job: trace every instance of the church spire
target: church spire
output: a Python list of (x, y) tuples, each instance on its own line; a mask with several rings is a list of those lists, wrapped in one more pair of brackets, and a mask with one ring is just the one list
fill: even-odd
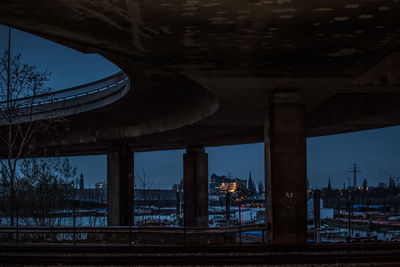
[(251, 177), (251, 170), (249, 173), (248, 188), (248, 189), (252, 195), (253, 194), (256, 193), (256, 187)]
[(249, 189), (253, 189), (251, 188), (252, 186), (252, 181), (251, 174), (251, 170), (249, 173), (248, 188)]

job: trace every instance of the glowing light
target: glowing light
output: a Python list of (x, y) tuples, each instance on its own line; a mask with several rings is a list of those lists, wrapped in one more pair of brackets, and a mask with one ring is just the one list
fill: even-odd
[(238, 187), (238, 186), (237, 182), (233, 182), (231, 183), (220, 183), (222, 184), (218, 187), (217, 188), (223, 191), (228, 191), (232, 193), (236, 192), (236, 191)]

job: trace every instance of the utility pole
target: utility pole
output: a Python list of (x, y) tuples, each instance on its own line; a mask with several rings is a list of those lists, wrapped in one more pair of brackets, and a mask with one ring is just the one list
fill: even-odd
[[(357, 164), (355, 163), (354, 162), (350, 170), (348, 171), (353, 173), (353, 189), (355, 190), (357, 187), (357, 173), (361, 172), (361, 171)], [(349, 185), (350, 187), (350, 182)]]

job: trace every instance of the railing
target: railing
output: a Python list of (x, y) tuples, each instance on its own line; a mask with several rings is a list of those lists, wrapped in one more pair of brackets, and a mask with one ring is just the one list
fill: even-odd
[[(148, 226), (144, 227), (114, 226), (99, 227), (83, 226), (76, 226), (78, 227), (68, 226), (40, 227), (39, 226), (19, 226), (18, 229), (19, 233), (70, 233), (74, 232), (79, 233), (129, 233), (129, 231), (137, 233), (141, 232), (144, 233), (182, 233), (186, 232), (187, 234), (200, 233), (236, 233), (240, 231), (239, 226), (219, 227), (210, 227), (206, 228), (192, 227), (166, 227)], [(265, 230), (265, 224), (254, 224), (252, 225), (245, 225), (241, 227), (242, 232), (255, 231), (260, 231)], [(16, 233), (18, 227), (14, 226), (0, 226), (0, 233)]]
[[(127, 81), (128, 77), (124, 72), (120, 72), (100, 80), (90, 83), (79, 86), (74, 87), (34, 96), (20, 98), (9, 101), (12, 102), (12, 106), (24, 107), (28, 104), (35, 106), (57, 102), (76, 98), (96, 93), (102, 92)], [(0, 106), (6, 105), (8, 101), (0, 101)], [(21, 105), (15, 104), (14, 103), (21, 103)]]
[[(18, 122), (23, 122), (28, 119), (35, 120), (75, 114), (81, 112), (104, 106), (117, 100), (124, 95), (129, 90), (130, 86), (129, 79), (124, 72), (120, 72), (103, 79), (90, 83), (66, 89), (43, 94), (15, 99), (8, 101), (0, 101), (0, 111), (5, 114), (9, 106), (12, 110)], [(0, 118), (0, 125), (8, 124), (5, 117)], [(57, 112), (61, 110), (63, 110), (62, 114)], [(74, 109), (68, 111), (72, 106)], [(80, 105), (82, 108), (75, 108)], [(99, 99), (101, 103), (96, 103)], [(84, 107), (88, 103), (92, 104)]]
[[(263, 233), (256, 242), (264, 243), (265, 224), (255, 224), (255, 225), (233, 226), (228, 227), (212, 228), (176, 227), (144, 227), (122, 226), (95, 227), (85, 226), (75, 226), (35, 227), (25, 226), (21, 227), (15, 226), (0, 226), (0, 243), (7, 243), (42, 242), (49, 243), (68, 242), (75, 246), (77, 242), (88, 243), (112, 243), (129, 244), (129, 246), (133, 244), (157, 244), (184, 245), (198, 242), (199, 235), (207, 235), (207, 244), (222, 244), (231, 243), (242, 244), (241, 238), (242, 232), (259, 231)], [(239, 242), (236, 241), (238, 235)], [(43, 238), (37, 238), (38, 235)]]

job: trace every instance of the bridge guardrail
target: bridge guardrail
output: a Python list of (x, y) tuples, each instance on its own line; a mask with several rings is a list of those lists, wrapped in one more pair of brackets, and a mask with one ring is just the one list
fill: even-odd
[[(38, 95), (34, 96), (20, 98), (9, 101), (12, 102), (17, 103), (19, 102), (23, 104), (17, 107), (24, 107), (25, 103), (30, 103), (35, 106), (45, 104), (57, 102), (91, 94), (100, 92), (108, 89), (124, 82), (128, 79), (127, 75), (123, 72), (118, 72), (118, 73), (97, 81), (74, 87), (56, 91)], [(6, 100), (0, 102), (0, 106), (7, 104)]]
[[(60, 116), (70, 115), (104, 106), (117, 100), (125, 94), (129, 89), (130, 84), (128, 76), (123, 71), (97, 81), (74, 87), (61, 90), (38, 95), (13, 99), (8, 102), (4, 100), (0, 102), (0, 111), (3, 115), (0, 119), (0, 125), (6, 125), (8, 121), (5, 115), (7, 111), (8, 106), (11, 106), (13, 116), (18, 118), (18, 122), (25, 122), (29, 120), (34, 120), (52, 118)], [(82, 106), (86, 103), (99, 101), (113, 95), (114, 96), (107, 100), (97, 104), (93, 104), (85, 108), (71, 110), (71, 107)], [(56, 112), (62, 110), (61, 114)], [(13, 121), (17, 120), (13, 117)]]

